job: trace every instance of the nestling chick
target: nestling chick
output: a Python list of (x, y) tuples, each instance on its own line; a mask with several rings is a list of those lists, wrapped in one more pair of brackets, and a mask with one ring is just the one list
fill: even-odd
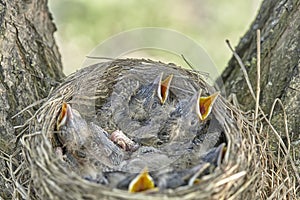
[(113, 168), (120, 164), (123, 159), (124, 155), (123, 151), (111, 141), (108, 137), (108, 133), (100, 127), (93, 123), (87, 123), (75, 109), (72, 109), (70, 105), (63, 102), (60, 114), (57, 121), (57, 135), (59, 140), (65, 149), (65, 153), (67, 158), (67, 161), (76, 168), (75, 171), (77, 171), (84, 177), (96, 177), (100, 171), (106, 168)]
[(165, 123), (165, 124), (160, 132), (159, 136), (162, 140), (177, 141), (192, 141), (195, 136), (201, 134), (205, 134), (201, 132), (211, 111), (215, 101), (219, 94), (218, 92), (211, 95), (207, 97), (201, 97), (201, 91), (197, 92), (189, 100), (185, 99), (181, 100), (178, 104), (175, 111), (171, 113), (169, 119)]

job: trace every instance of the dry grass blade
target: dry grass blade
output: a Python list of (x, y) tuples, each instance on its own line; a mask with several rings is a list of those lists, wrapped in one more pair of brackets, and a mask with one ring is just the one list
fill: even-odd
[(247, 173), (246, 171), (242, 171), (240, 172), (239, 172), (235, 174), (231, 175), (231, 176), (221, 180), (216, 183), (215, 186), (219, 187), (220, 186), (229, 182), (235, 181), (235, 180), (240, 178), (246, 175)]
[(259, 108), (260, 92), (260, 64), (261, 56), (260, 39), (261, 41), (260, 36), (260, 29), (258, 29), (257, 32), (257, 81), (256, 94), (256, 98), (255, 115), (255, 121), (254, 126), (256, 129), (257, 123), (258, 114)]

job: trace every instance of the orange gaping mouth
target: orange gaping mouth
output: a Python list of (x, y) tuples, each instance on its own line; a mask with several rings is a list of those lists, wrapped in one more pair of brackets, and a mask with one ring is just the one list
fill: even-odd
[(197, 106), (196, 110), (198, 115), (200, 119), (201, 120), (205, 120), (208, 116), (210, 113), (212, 109), (213, 105), (215, 102), (219, 94), (219, 92), (217, 92), (209, 96), (205, 97), (201, 97), (200, 94), (202, 92), (199, 92), (199, 94)]

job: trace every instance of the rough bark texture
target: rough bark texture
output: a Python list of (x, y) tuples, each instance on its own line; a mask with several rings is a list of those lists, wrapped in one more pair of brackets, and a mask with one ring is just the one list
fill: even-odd
[[(30, 113), (26, 112), (12, 119), (12, 116), (31, 104), (47, 96), (51, 87), (55, 87), (59, 81), (63, 76), (59, 52), (54, 40), (53, 34), (56, 28), (49, 13), (46, 0), (30, 0), (24, 1), (8, 0), (0, 1), (0, 151), (10, 154), (18, 147), (18, 137), (19, 131), (13, 127), (23, 124), (25, 120), (30, 117)], [(0, 176), (0, 196), (7, 200), (9, 195), (2, 176)], [(0, 171), (2, 175), (7, 175), (4, 167), (7, 163), (0, 159)], [(34, 112), (35, 107), (29, 111)]]
[[(300, 114), (299, 110), (300, 106), (300, 76), (299, 72), (300, 62), (300, 0), (285, 0), (281, 1), (265, 0), (262, 4), (258, 14), (255, 20), (246, 34), (244, 35), (236, 49), (246, 66), (253, 87), (256, 88), (257, 73), (256, 62), (256, 30), (260, 28), (261, 32), (261, 96), (260, 103), (265, 112), (269, 113), (274, 100), (278, 98), (282, 101), (285, 107), (288, 118), (289, 132), (292, 145), (295, 150), (296, 163), (299, 167), (299, 162), (300, 122)], [(245, 110), (254, 109), (255, 102), (251, 96), (240, 67), (235, 58), (232, 58), (222, 76), (225, 86), (227, 92), (236, 94), (240, 103), (243, 105)], [(282, 109), (277, 108), (272, 121), (275, 127), (281, 134), (284, 140), (285, 132), (284, 134), (283, 114)]]
[[(51, 88), (56, 86), (63, 76), (59, 53), (53, 37), (55, 28), (48, 10), (46, 0), (27, 0), (22, 1), (0, 0), (0, 151), (0, 155), (4, 153), (11, 154), (18, 148), (19, 131), (13, 127), (24, 123), (31, 115), (30, 112), (26, 112), (14, 118), (12, 116), (36, 101), (45, 97)], [(237, 47), (237, 51), (246, 65), (252, 84), (256, 86), (256, 29), (262, 29), (262, 57), (261, 104), (265, 110), (269, 110), (275, 98), (280, 98), (286, 107), (292, 143), (296, 147), (299, 136), (300, 79), (299, 75), (300, 35), (300, 0), (287, 0), (281, 1), (265, 0), (256, 19)], [(254, 108), (254, 102), (245, 83), (241, 70), (236, 61), (232, 59), (222, 76), (226, 89), (228, 93), (236, 93), (239, 100), (245, 107), (245, 109)], [(0, 197), (7, 199), (11, 197), (6, 187), (4, 177), (8, 174), (5, 170), (6, 160), (0, 159)], [(282, 118), (282, 113), (280, 109), (274, 118), (275, 122)], [(28, 111), (33, 112), (38, 107), (34, 107)]]

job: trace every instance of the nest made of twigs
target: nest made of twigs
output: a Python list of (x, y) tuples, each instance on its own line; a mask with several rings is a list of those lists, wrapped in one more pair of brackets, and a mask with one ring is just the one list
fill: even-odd
[[(63, 101), (70, 101), (79, 89), (89, 95), (88, 88), (99, 87), (98, 72), (108, 68), (112, 69), (116, 66), (149, 66), (154, 65), (163, 66), (175, 70), (181, 70), (191, 78), (196, 79), (201, 87), (210, 92), (214, 89), (205, 82), (197, 72), (183, 69), (172, 64), (166, 64), (149, 60), (142, 60), (124, 59), (100, 63), (83, 69), (69, 76), (56, 90), (51, 93), (46, 101), (27, 123), (26, 130), (22, 139), (23, 149), (22, 153), (23, 157), (19, 166), (23, 174), (29, 174), (30, 180), (19, 183), (17, 179), (12, 179), (12, 188), (24, 198), (35, 199), (264, 199), (268, 198), (273, 199), (296, 199), (296, 178), (289, 174), (288, 167), (290, 160), (288, 154), (282, 148), (282, 144), (271, 144), (268, 138), (272, 131), (267, 131), (263, 124), (264, 119), (255, 121), (251, 113), (246, 114), (223, 98), (219, 97), (213, 110), (214, 113), (224, 128), (227, 144), (227, 150), (221, 166), (217, 167), (214, 172), (201, 178), (201, 183), (194, 186), (171, 190), (167, 190), (162, 193), (139, 193), (133, 194), (123, 190), (109, 188), (83, 179), (75, 173), (70, 172), (61, 162), (54, 151), (52, 137), (57, 117)], [(274, 153), (274, 145), (277, 145), (277, 151)], [(82, 98), (82, 104), (88, 103)], [(96, 92), (92, 88), (90, 92)]]

